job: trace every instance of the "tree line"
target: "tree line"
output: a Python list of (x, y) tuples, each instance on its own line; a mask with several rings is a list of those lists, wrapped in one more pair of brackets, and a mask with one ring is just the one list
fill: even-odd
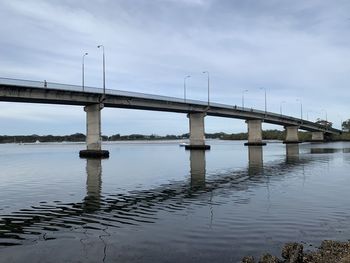
[[(58, 136), (52, 135), (22, 135), (10, 136), (6, 135), (0, 136), (0, 143), (30, 143), (41, 142), (45, 143), (52, 142), (85, 142), (86, 138), (85, 134), (80, 133), (76, 133), (71, 135)], [(188, 139), (190, 134), (186, 133), (179, 135), (169, 135), (161, 136), (153, 134), (149, 135), (136, 134), (124, 135), (117, 134), (110, 136), (103, 135), (102, 138), (103, 141), (121, 141), (144, 140), (175, 140)], [(230, 134), (222, 132), (217, 133), (206, 133), (205, 136), (208, 139), (235, 140), (247, 140), (248, 136), (247, 132), (243, 133), (234, 133)], [(261, 133), (264, 140), (284, 140), (286, 135), (285, 131), (275, 130), (265, 130)], [(327, 139), (331, 140), (350, 140), (350, 132), (347, 131), (340, 135), (333, 135)], [(299, 141), (306, 141), (311, 140), (311, 133), (307, 132), (299, 131)]]

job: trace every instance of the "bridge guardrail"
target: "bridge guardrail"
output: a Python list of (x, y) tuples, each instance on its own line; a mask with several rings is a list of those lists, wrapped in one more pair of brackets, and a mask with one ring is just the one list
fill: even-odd
[[(81, 85), (64, 84), (52, 82), (47, 82), (46, 80), (40, 81), (18, 79), (6, 78), (0, 78), (0, 85), (17, 86), (45, 89), (50, 89), (81, 92), (103, 94), (103, 90), (100, 88), (84, 86), (84, 91)], [(290, 121), (298, 123), (301, 125), (308, 125), (316, 127), (325, 131), (331, 130), (338, 131), (337, 129), (331, 128), (330, 129), (326, 128), (322, 125), (306, 120), (301, 119), (290, 116), (278, 114), (271, 112), (264, 112), (266, 111), (250, 108), (242, 107), (235, 105), (230, 105), (213, 102), (210, 102), (209, 106), (223, 108), (232, 110), (233, 109), (240, 111), (250, 113), (248, 112), (256, 113), (262, 115), (266, 117), (273, 117)], [(203, 106), (208, 106), (207, 102), (196, 100), (186, 99), (185, 101), (184, 99), (166, 96), (149, 94), (144, 93), (127, 91), (111, 89), (106, 89), (106, 95), (112, 95), (128, 97), (134, 97), (138, 98), (172, 102), (179, 103), (183, 103), (196, 105)]]

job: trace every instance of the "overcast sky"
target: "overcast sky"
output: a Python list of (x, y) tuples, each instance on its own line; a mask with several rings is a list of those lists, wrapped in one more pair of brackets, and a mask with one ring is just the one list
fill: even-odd
[[(191, 75), (187, 82), (188, 98), (206, 100), (206, 77), (201, 71), (209, 70), (211, 78), (211, 101), (241, 106), (243, 90), (249, 90), (245, 94), (245, 106), (264, 109), (264, 92), (262, 87), (267, 89), (268, 111), (279, 112), (281, 103), (284, 114), (300, 117), (300, 99), (303, 105), (304, 117), (308, 115), (310, 120), (325, 117), (327, 111), (328, 119), (334, 122), (334, 127), (339, 127), (341, 119), (350, 118), (349, 104), (350, 68), (350, 0), (285, 0), (109, 0), (55, 0), (0, 0), (0, 77), (40, 80), (81, 85), (81, 63), (83, 52), (88, 52), (85, 62), (86, 85), (98, 87), (102, 86), (102, 52), (96, 45), (103, 44), (106, 50), (107, 88), (157, 94), (178, 97), (183, 97), (183, 80), (186, 75)], [(8, 103), (0, 102), (0, 134), (68, 134), (85, 131), (85, 114), (82, 107)], [(105, 108), (102, 112), (102, 130), (105, 135), (138, 133), (149, 134), (178, 134), (188, 132), (188, 120), (184, 114), (154, 112)], [(246, 124), (241, 120), (206, 117), (206, 132), (235, 132), (246, 131)], [(264, 124), (265, 129), (279, 127)]]

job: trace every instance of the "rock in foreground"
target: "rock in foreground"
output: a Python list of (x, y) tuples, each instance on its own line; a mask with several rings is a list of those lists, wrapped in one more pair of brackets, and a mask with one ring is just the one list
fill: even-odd
[(282, 254), (281, 252), (282, 260), (276, 257), (269, 254), (265, 254), (260, 257), (259, 261), (255, 261), (254, 257), (244, 257), (240, 263), (350, 263), (350, 242), (341, 242), (324, 240), (317, 251), (306, 253), (303, 252), (303, 245), (298, 243), (287, 243), (282, 249)]

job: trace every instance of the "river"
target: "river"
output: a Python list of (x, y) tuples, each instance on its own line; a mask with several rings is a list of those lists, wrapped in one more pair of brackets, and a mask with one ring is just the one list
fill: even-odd
[(347, 240), (350, 236), (350, 211), (349, 207), (350, 191), (350, 143), (341, 142), (318, 144), (283, 145), (274, 141), (263, 147), (244, 147), (242, 141), (227, 141), (213, 140), (208, 142), (212, 146), (210, 151), (187, 151), (176, 142), (119, 142), (105, 144), (104, 149), (110, 150), (110, 158), (102, 160), (80, 159), (77, 154), (85, 144), (0, 144), (0, 262), (196, 262), (239, 262), (244, 255), (258, 256), (266, 251), (277, 255), (285, 242), (302, 242), (306, 250), (315, 248), (324, 239)]

